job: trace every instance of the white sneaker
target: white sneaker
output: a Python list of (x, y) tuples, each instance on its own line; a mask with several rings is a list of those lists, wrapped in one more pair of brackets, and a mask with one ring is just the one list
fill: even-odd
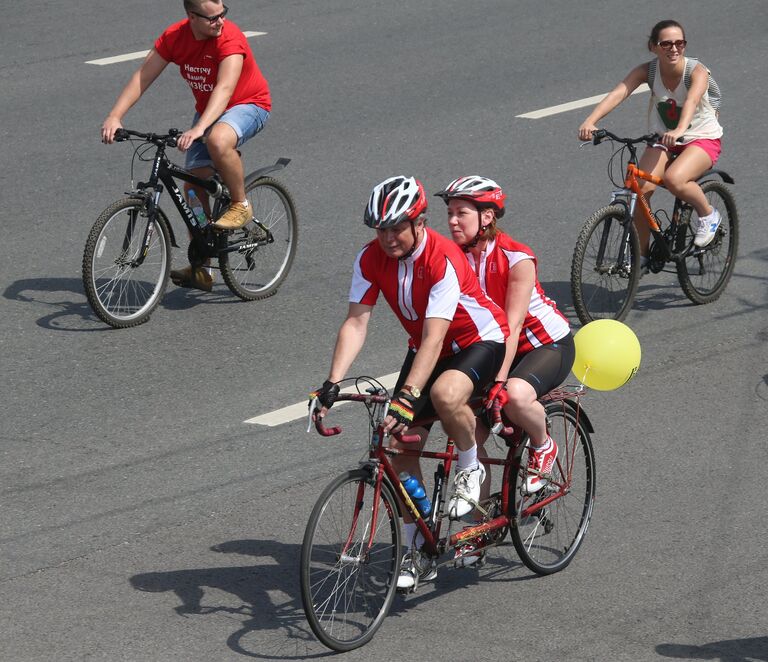
[(463, 469), (457, 471), (454, 479), (454, 494), (449, 503), (448, 511), (450, 519), (458, 519), (472, 511), (476, 506), (480, 496), (480, 487), (485, 479), (486, 473), (483, 465), (480, 463), (475, 469)]
[(408, 591), (415, 590), (419, 582), (424, 581), (431, 581), (435, 579), (437, 575), (436, 563), (422, 556), (417, 550), (403, 555), (397, 583), (397, 589), (403, 591)]
[(707, 246), (715, 236), (722, 220), (720, 214), (716, 208), (709, 216), (698, 219), (698, 227), (695, 234), (694, 245), (700, 248)]

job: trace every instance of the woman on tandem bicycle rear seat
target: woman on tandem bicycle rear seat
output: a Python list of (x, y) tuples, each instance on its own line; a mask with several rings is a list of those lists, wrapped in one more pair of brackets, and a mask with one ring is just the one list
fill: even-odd
[[(654, 26), (648, 40), (648, 48), (657, 58), (636, 67), (598, 104), (579, 128), (578, 135), (581, 140), (591, 140), (597, 122), (619, 105), (642, 83), (648, 83), (651, 88), (649, 111), (650, 130), (661, 135), (661, 145), (646, 148), (639, 163), (639, 169), (664, 179), (664, 184), (671, 193), (694, 207), (700, 219), (694, 241), (696, 246), (703, 247), (709, 244), (715, 236), (721, 220), (719, 212), (711, 206), (696, 180), (716, 163), (720, 154), (723, 129), (719, 123), (717, 110), (713, 105), (719, 106), (719, 99), (710, 97), (709, 91), (719, 92), (706, 67), (684, 54), (687, 43), (683, 27), (675, 20), (664, 20)], [(650, 230), (638, 204), (634, 217), (641, 248), (641, 273), (647, 273)], [(642, 182), (641, 188), (647, 200), (655, 188), (654, 184)], [(672, 155), (679, 155), (671, 162)]]
[[(503, 363), (508, 328), (503, 310), (485, 295), (462, 252), (452, 241), (425, 227), (427, 200), (422, 184), (412, 177), (394, 176), (374, 187), (364, 215), (364, 224), (376, 230), (376, 239), (367, 244), (356, 258), (350, 292), (348, 313), (339, 330), (328, 378), (310, 397), (317, 398), (322, 408), (316, 416), (324, 417), (340, 390), (339, 384), (363, 346), (372, 311), (380, 291), (409, 335), (409, 346), (384, 423), (385, 433), (404, 433), (416, 417), (439, 417), (446, 433), (453, 439), (459, 453), (449, 514), (454, 519), (471, 512), (479, 497), (486, 470), (478, 461), (475, 439), (475, 415), (469, 404), (470, 399), (483, 393)], [(415, 584), (417, 572), (410, 554), (405, 554), (397, 587), (407, 590)], [(407, 471), (422, 480), (418, 457), (393, 456), (392, 465), (399, 471)], [(416, 526), (405, 508), (405, 542), (417, 551)], [(410, 431), (421, 436), (420, 447), (426, 442), (427, 429), (418, 426)], [(389, 445), (396, 447), (401, 443), (391, 437)]]
[(546, 482), (539, 475), (550, 473), (558, 452), (557, 444), (548, 434), (544, 407), (538, 399), (561, 384), (571, 370), (575, 354), (574, 342), (568, 321), (545, 294), (537, 278), (537, 260), (532, 250), (498, 229), (496, 223), (504, 214), (505, 193), (495, 181), (479, 176), (464, 176), (455, 180), (437, 194), (447, 205), (448, 225), (454, 242), (461, 247), (484, 292), (505, 309), (510, 332), (505, 359), (497, 374), (488, 399), (498, 398), (504, 403), (504, 412), (511, 421), (529, 434), (530, 444), (526, 489), (530, 494), (542, 488)]

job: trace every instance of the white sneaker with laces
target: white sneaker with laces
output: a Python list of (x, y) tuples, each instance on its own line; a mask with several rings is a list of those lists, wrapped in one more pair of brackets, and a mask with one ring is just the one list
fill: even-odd
[(715, 236), (722, 220), (720, 214), (716, 208), (711, 214), (702, 218), (700, 217), (698, 221), (698, 227), (695, 234), (694, 245), (700, 248), (707, 246)]
[(485, 479), (486, 473), (483, 465), (480, 463), (477, 467), (457, 470), (454, 480), (454, 494), (449, 503), (448, 511), (450, 519), (458, 519), (470, 512), (474, 509), (480, 496), (480, 487)]

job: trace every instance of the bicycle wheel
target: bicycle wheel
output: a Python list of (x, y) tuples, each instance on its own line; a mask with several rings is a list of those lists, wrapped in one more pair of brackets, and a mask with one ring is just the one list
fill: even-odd
[[(124, 198), (114, 203), (102, 212), (89, 233), (84, 252), (82, 268), (83, 282), (87, 298), (93, 310), (100, 319), (115, 328), (125, 328), (135, 326), (147, 321), (165, 291), (170, 265), (171, 242), (167, 219), (159, 208), (154, 219), (149, 222), (144, 201), (138, 198)], [(146, 236), (150, 239), (142, 258)]]
[[(629, 233), (625, 227), (626, 209), (623, 205), (612, 205), (600, 209), (586, 221), (580, 233), (574, 251), (571, 270), (571, 290), (575, 311), (582, 324), (605, 318), (623, 320), (628, 313), (634, 300), (639, 281), (639, 265), (640, 247), (634, 223), (628, 222)], [(620, 262), (619, 257), (623, 243), (624, 248)]]
[(383, 483), (379, 498), (375, 499), (374, 482), (368, 470), (360, 469), (344, 473), (326, 487), (312, 511), (305, 533), (302, 546), (300, 578), (303, 607), (312, 630), (323, 644), (336, 651), (348, 651), (363, 645), (371, 639), (387, 614), (394, 598), (400, 562), (400, 525), (396, 501), (388, 485)]
[(701, 187), (710, 205), (718, 210), (722, 218), (721, 224), (715, 236), (707, 246), (698, 249), (693, 243), (695, 228), (698, 223), (698, 216), (693, 209), (688, 208), (681, 220), (682, 229), (678, 235), (675, 248), (677, 253), (685, 255), (677, 264), (677, 276), (683, 291), (690, 300), (697, 304), (705, 304), (715, 301), (723, 293), (734, 270), (738, 244), (738, 217), (735, 200), (730, 190), (722, 183), (710, 180), (702, 183)]
[(551, 574), (562, 570), (571, 562), (583, 540), (589, 524), (594, 505), (596, 480), (594, 454), (589, 433), (577, 419), (574, 411), (562, 402), (552, 402), (545, 405), (550, 434), (558, 445), (558, 454), (549, 482), (537, 492), (529, 495), (525, 492), (527, 451), (521, 446), (521, 468), (512, 474), (510, 502), (516, 504), (511, 535), (514, 546), (524, 564), (535, 573), (542, 575)]
[(246, 186), (246, 194), (253, 211), (255, 221), (227, 235), (227, 246), (219, 255), (219, 263), (223, 279), (233, 293), (244, 300), (258, 300), (273, 296), (286, 277), (295, 256), (298, 236), (298, 221), (294, 203), (290, 194), (280, 182), (267, 176), (255, 180)]

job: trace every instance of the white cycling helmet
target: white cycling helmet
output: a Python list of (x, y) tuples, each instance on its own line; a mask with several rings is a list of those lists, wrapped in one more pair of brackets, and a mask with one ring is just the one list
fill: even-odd
[(460, 177), (451, 182), (445, 189), (435, 194), (443, 199), (446, 204), (452, 198), (466, 199), (472, 201), (478, 209), (491, 208), (495, 210), (497, 219), (504, 215), (504, 203), (506, 196), (500, 186), (494, 181), (485, 177), (474, 175)]
[(375, 229), (382, 229), (394, 226), (405, 220), (414, 221), (427, 209), (427, 199), (423, 186), (420, 181), (412, 177), (394, 176), (375, 186), (371, 194), (364, 216), (364, 224)]

